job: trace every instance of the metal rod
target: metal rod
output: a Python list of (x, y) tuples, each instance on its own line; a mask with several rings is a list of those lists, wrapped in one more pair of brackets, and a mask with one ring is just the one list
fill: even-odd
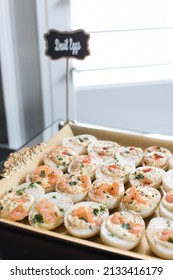
[(69, 98), (70, 100), (69, 91), (69, 60), (70, 59), (66, 58), (66, 123), (69, 123)]
[(70, 91), (69, 93), (70, 85), (70, 77), (69, 64), (69, 60), (70, 59), (66, 58), (66, 120), (64, 120), (60, 121), (58, 125), (58, 129), (64, 128), (63, 127), (67, 124), (74, 124), (75, 122), (70, 120), (69, 118), (70, 108)]

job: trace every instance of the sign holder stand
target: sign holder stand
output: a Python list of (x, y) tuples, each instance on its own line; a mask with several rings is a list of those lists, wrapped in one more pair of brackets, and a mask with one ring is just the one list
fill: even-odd
[(70, 83), (70, 76), (69, 72), (70, 74), (69, 65), (69, 58), (66, 58), (66, 120), (64, 121), (60, 121), (58, 125), (58, 129), (60, 130), (62, 128), (67, 124), (75, 123), (73, 122), (75, 121), (71, 121), (69, 118), (70, 112), (70, 90), (69, 92), (70, 86), (69, 87)]
[(66, 58), (66, 122), (69, 123), (69, 115), (70, 107), (70, 103), (69, 98), (70, 100), (69, 87), (69, 81), (70, 83), (69, 76), (69, 60), (70, 59)]
[(72, 32), (62, 32), (54, 29), (50, 29), (45, 35), (44, 33), (44, 37), (46, 41), (46, 47), (45, 54), (50, 58), (54, 60), (62, 58), (66, 58), (66, 120), (59, 123), (59, 129), (60, 129), (67, 124), (74, 123), (74, 121), (69, 120), (70, 106), (70, 91), (69, 93), (70, 85), (70, 77), (69, 62), (69, 58), (83, 59), (90, 54), (88, 47), (88, 42), (90, 35), (83, 30), (82, 29), (76, 30)]

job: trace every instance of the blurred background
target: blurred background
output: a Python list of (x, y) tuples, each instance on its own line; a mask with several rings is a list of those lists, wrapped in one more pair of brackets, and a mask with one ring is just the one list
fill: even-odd
[(52, 0), (0, 0), (0, 133), (0, 144), (13, 149), (17, 149), (39, 132), (56, 120), (66, 120), (66, 59), (51, 61), (45, 54), (45, 42), (43, 36), (51, 28), (63, 31), (73, 31), (77, 29), (83, 29), (90, 34), (89, 47), (91, 55), (82, 61), (70, 59), (70, 119), (85, 123), (152, 133), (157, 133), (173, 135), (173, 25), (173, 0), (167, 0)]

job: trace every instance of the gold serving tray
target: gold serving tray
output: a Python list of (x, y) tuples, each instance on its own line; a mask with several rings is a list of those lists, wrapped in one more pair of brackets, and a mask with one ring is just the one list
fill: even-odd
[[(107, 140), (111, 140), (117, 142), (122, 145), (127, 146), (135, 146), (140, 147), (143, 149), (152, 145), (162, 146), (171, 150), (173, 150), (173, 141), (166, 139), (166, 136), (161, 139), (154, 137), (149, 137), (143, 134), (134, 132), (98, 127), (81, 124), (67, 124), (50, 139), (46, 143), (45, 150), (24, 166), (23, 170), (17, 171), (9, 178), (4, 178), (0, 180), (0, 196), (1, 196), (12, 187), (20, 184), (24, 182), (26, 174), (31, 170), (43, 163), (43, 155), (51, 149), (57, 145), (60, 144), (63, 138), (69, 136), (83, 134), (90, 134), (94, 135), (99, 139)], [(123, 250), (102, 244), (99, 234), (95, 237), (88, 239), (81, 239), (70, 236), (63, 225), (59, 227), (52, 231), (48, 231), (34, 228), (30, 226), (27, 219), (21, 222), (14, 222), (2, 219), (0, 219), (0, 225), (3, 224), (10, 225), (17, 230), (18, 229), (24, 229), (26, 233), (26, 231), (42, 235), (46, 235), (46, 237), (57, 239), (57, 243), (60, 240), (70, 242), (71, 246), (73, 246), (73, 244), (78, 245), (86, 246), (89, 248), (99, 250), (104, 253), (105, 252), (115, 254), (115, 260), (119, 254), (125, 259), (127, 258), (148, 260), (151, 259), (160, 259), (152, 253), (150, 249), (146, 240), (145, 235), (137, 247), (131, 251)], [(148, 223), (149, 219), (146, 219), (146, 226)], [(158, 214), (154, 214), (152, 217), (156, 216)]]

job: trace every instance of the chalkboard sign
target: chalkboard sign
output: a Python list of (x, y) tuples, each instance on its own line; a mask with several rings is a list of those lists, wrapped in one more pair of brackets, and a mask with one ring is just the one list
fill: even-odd
[(50, 29), (45, 35), (44, 33), (44, 37), (46, 41), (46, 49), (45, 54), (51, 58), (51, 59), (70, 58), (83, 59), (90, 54), (88, 47), (89, 34), (87, 33), (83, 30), (82, 29), (76, 30), (72, 32), (61, 32), (57, 30), (53, 29)]

